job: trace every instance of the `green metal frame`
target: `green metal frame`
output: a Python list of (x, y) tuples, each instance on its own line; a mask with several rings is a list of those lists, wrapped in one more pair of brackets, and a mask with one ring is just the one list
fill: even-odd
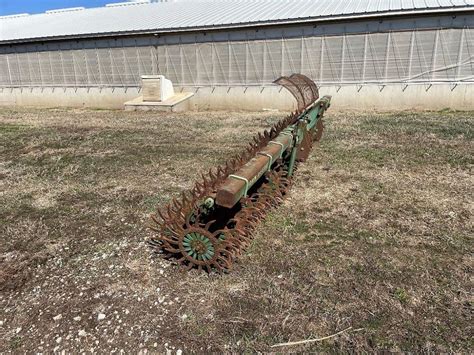
[(314, 130), (318, 122), (323, 116), (324, 112), (329, 108), (330, 104), (331, 96), (325, 96), (315, 102), (304, 111), (300, 116), (298, 122), (291, 126), (294, 133), (294, 141), (288, 166), (288, 175), (291, 176), (293, 175), (296, 159), (297, 152), (300, 145), (306, 132), (309, 131)]

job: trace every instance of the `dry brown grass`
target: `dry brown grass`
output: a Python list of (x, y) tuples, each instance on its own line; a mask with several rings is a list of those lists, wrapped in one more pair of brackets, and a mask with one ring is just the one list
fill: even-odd
[[(145, 225), (152, 208), (192, 185), (197, 174), (225, 160), (244, 144), (252, 134), (270, 125), (282, 114), (221, 112), (176, 114), (126, 113), (121, 111), (4, 109), (0, 110), (0, 231), (3, 241), (0, 251), (0, 351), (102, 350), (150, 350), (181, 349), (185, 351), (270, 351), (273, 344), (322, 337), (353, 327), (339, 336), (319, 342), (274, 349), (280, 351), (387, 350), (436, 351), (470, 351), (472, 347), (472, 244), (473, 226), (472, 181), (473, 113), (442, 112), (387, 114), (328, 114), (325, 136), (306, 164), (300, 166), (289, 198), (259, 226), (253, 245), (232, 274), (222, 276), (183, 272), (161, 258), (151, 258), (143, 240), (151, 234)], [(98, 321), (99, 312), (107, 317)]]

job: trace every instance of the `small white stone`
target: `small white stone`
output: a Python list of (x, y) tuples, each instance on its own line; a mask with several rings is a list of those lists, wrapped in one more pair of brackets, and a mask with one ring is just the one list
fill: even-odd
[(125, 315), (126, 313), (128, 315), (130, 312), (127, 308), (125, 311)]
[(84, 331), (86, 330), (80, 330), (78, 333), (78, 334), (80, 337), (84, 337), (88, 334)]
[(80, 321), (81, 319), (81, 317), (79, 316), (77, 316), (72, 319), (75, 321)]
[(99, 322), (100, 321), (104, 319), (105, 319), (106, 315), (102, 313), (99, 313), (97, 319), (98, 317)]
[(183, 314), (181, 317), (182, 320), (185, 320), (189, 317), (185, 314)]
[(3, 326), (4, 325), (4, 321), (0, 321), (0, 326)]
[(182, 355), (182, 351), (183, 350), (179, 349), (176, 351), (176, 355)]
[(164, 270), (162, 269), (160, 269), (159, 272), (160, 274), (164, 274)]
[(60, 314), (58, 315), (53, 317), (53, 320), (57, 321), (61, 319), (62, 319), (62, 315)]
[(18, 334), (22, 329), (23, 328), (20, 327), (16, 328), (16, 333)]
[(159, 345), (155, 342), (153, 345), (154, 348), (155, 346), (155, 348)]
[(62, 337), (58, 337), (57, 339), (56, 337), (56, 343), (59, 343), (57, 344), (61, 343), (62, 339)]

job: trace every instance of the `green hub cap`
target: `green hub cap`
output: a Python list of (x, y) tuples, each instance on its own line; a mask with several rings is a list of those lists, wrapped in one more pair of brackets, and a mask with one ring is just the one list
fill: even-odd
[(193, 232), (186, 234), (183, 240), (183, 245), (186, 252), (194, 259), (199, 260), (205, 261), (209, 260), (213, 257), (215, 252), (214, 247), (208, 237), (197, 232)]

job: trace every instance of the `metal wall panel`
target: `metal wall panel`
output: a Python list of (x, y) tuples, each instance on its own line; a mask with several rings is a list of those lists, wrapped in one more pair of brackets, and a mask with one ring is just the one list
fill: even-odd
[(379, 18), (396, 13), (409, 16), (415, 13), (426, 15), (441, 11), (454, 13), (474, 11), (474, 0), (412, 0), (403, 2), (390, 0), (288, 0), (284, 1), (276, 0), (244, 1), (240, 0), (212, 1), (191, 1), (176, 1), (144, 4), (131, 1), (120, 6), (91, 8), (72, 11), (62, 11), (24, 16), (12, 16), (0, 17), (0, 42), (37, 39), (39, 40), (72, 36), (79, 37), (143, 31), (154, 33), (161, 33), (196, 29), (211, 30), (219, 26), (226, 28), (239, 25), (254, 25), (284, 22), (299, 23), (306, 21), (317, 22), (338, 17), (350, 20), (365, 18), (377, 14)]

